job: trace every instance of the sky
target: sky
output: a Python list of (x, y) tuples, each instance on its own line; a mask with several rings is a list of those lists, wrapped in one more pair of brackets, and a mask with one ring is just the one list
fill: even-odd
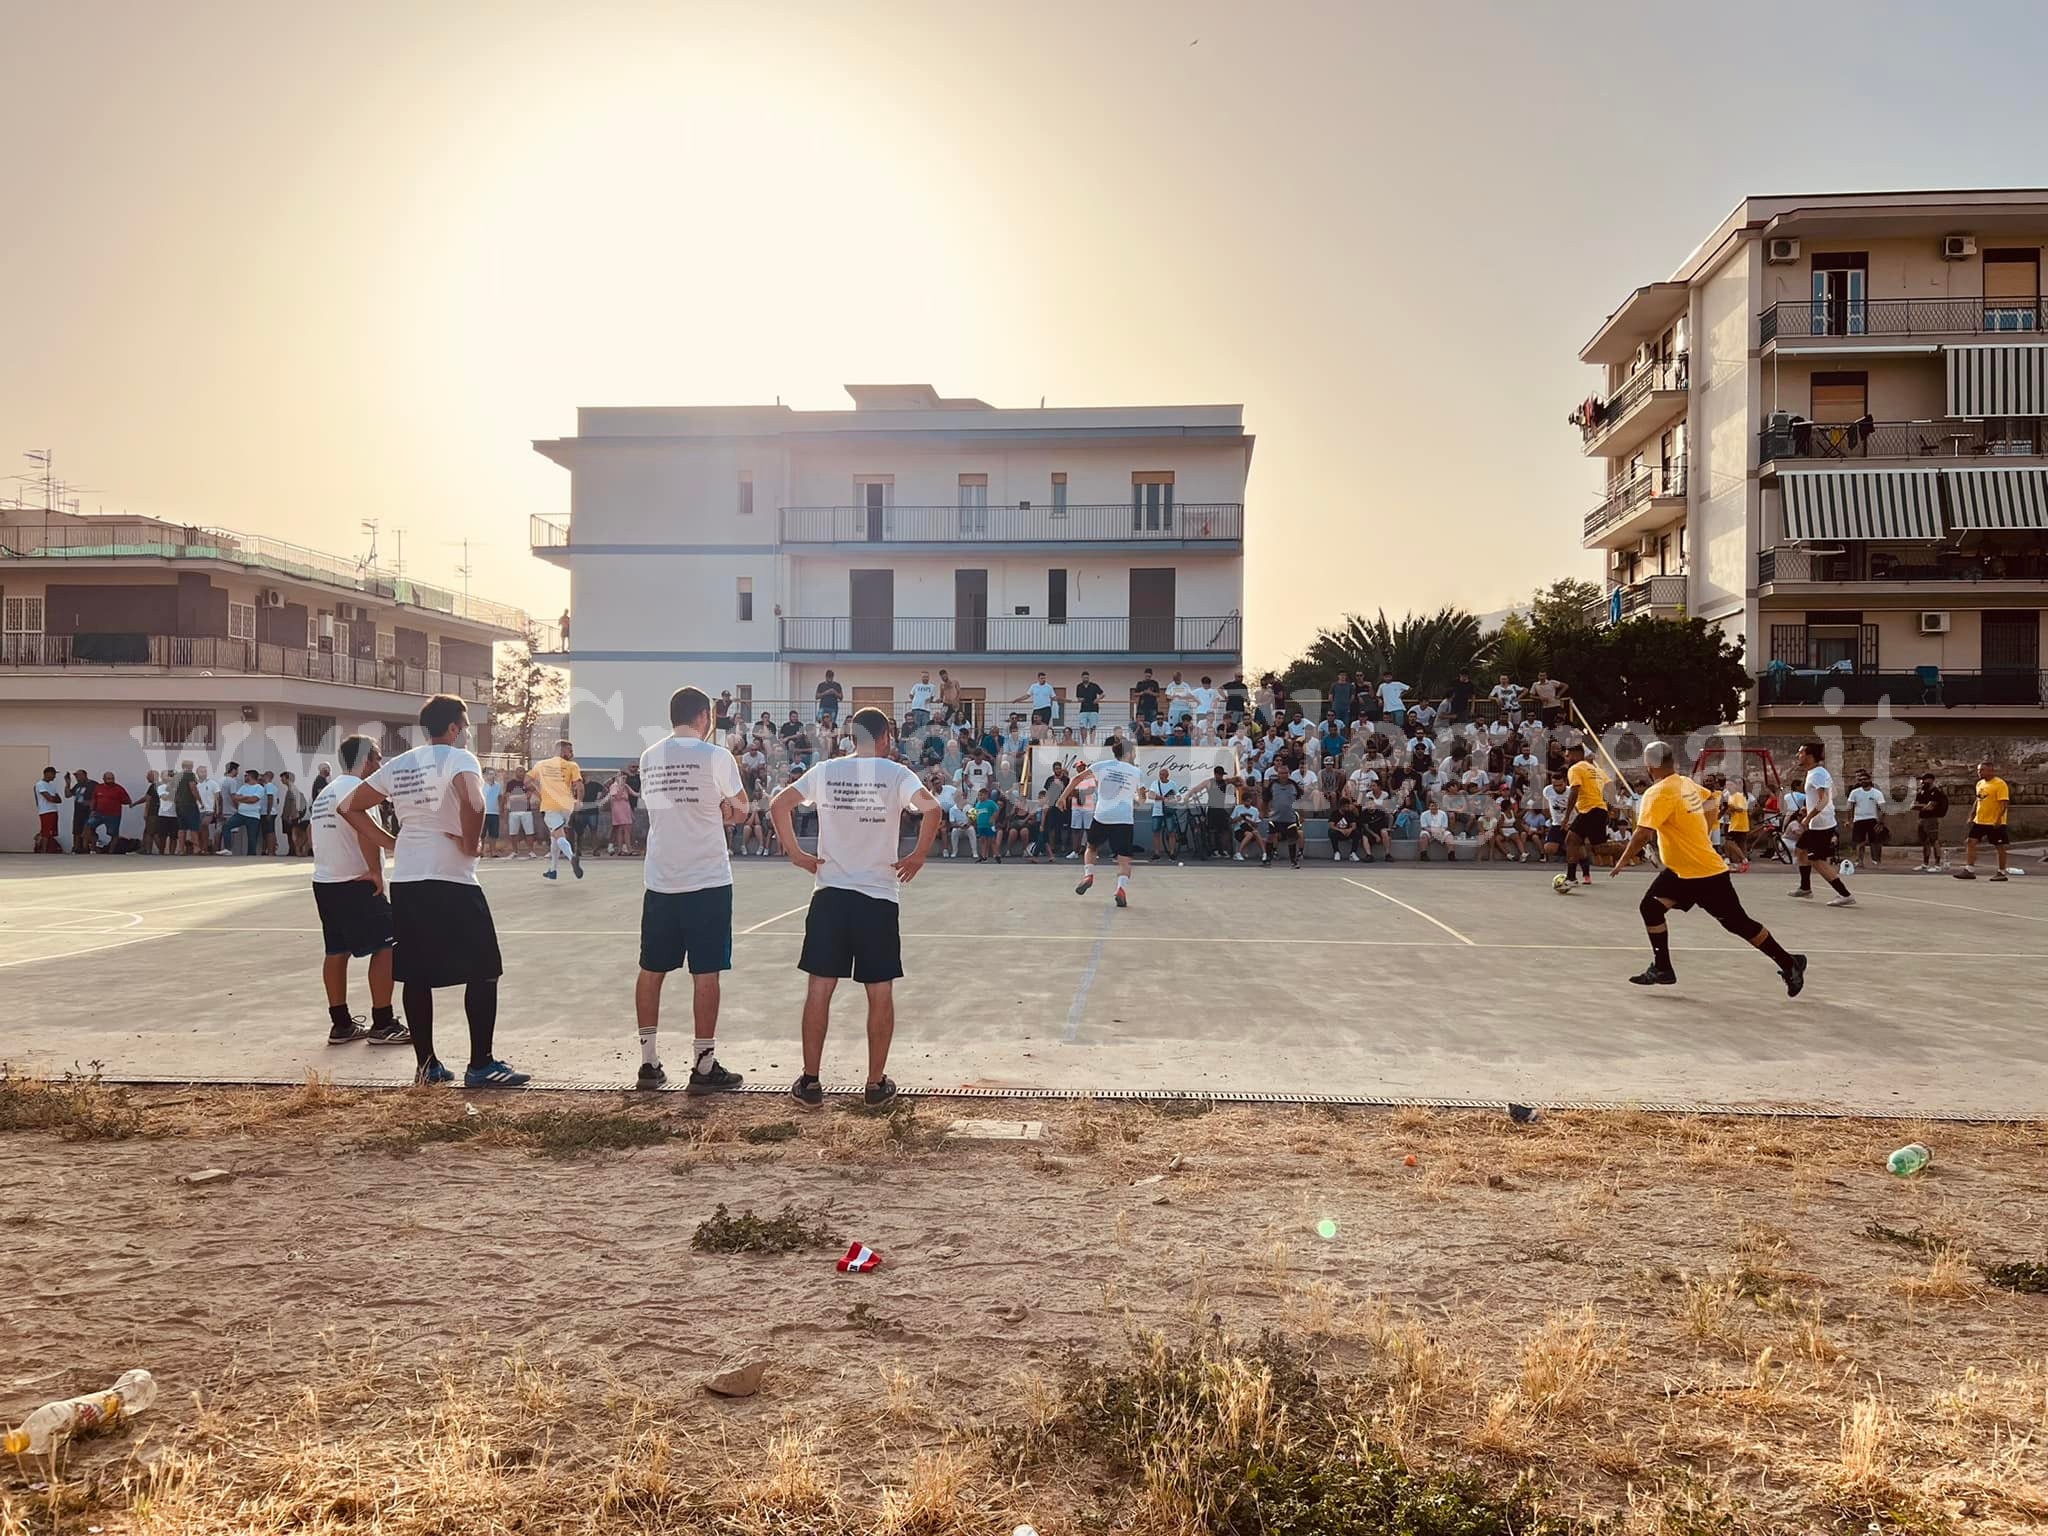
[(528, 514), (566, 515), (569, 478), (529, 443), (572, 432), (578, 405), (845, 404), (844, 382), (922, 382), (1004, 406), (1242, 402), (1257, 443), (1247, 500), (1247, 653), (1255, 667), (1284, 662), (1345, 611), (1498, 610), (1554, 577), (1599, 575), (1578, 534), (1601, 477), (1564, 418), (1594, 379), (1575, 353), (1633, 286), (1665, 277), (1744, 195), (2048, 182), (2048, 94), (2038, 89), (2048, 7), (1839, 5), (1518, 0), (1367, 3), (824, 4), (482, 1), (56, 5), (0, 0), (10, 59), (0, 280), (0, 473), (28, 469), (21, 451), (49, 447), (86, 508), (174, 516), (359, 554), (366, 517), (416, 578), (457, 583), (467, 539), (471, 590), (555, 615), (567, 577), (527, 553)]

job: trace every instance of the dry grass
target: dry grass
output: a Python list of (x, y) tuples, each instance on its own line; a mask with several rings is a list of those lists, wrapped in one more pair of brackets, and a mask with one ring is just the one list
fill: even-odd
[(1534, 1411), (1556, 1419), (1577, 1415), (1597, 1382), (1613, 1368), (1621, 1349), (1619, 1340), (1599, 1323), (1591, 1304), (1574, 1316), (1553, 1315), (1522, 1349), (1519, 1394)]

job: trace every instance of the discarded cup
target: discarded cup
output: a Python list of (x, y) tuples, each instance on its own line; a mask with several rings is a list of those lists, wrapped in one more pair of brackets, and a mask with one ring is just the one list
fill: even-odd
[(64, 1439), (147, 1409), (154, 1403), (157, 1389), (153, 1378), (147, 1370), (135, 1369), (126, 1372), (107, 1390), (46, 1404), (28, 1417), (17, 1430), (9, 1431), (0, 1442), (8, 1453), (44, 1455)]
[(1897, 1177), (1905, 1178), (1917, 1175), (1931, 1162), (1931, 1151), (1922, 1144), (1912, 1143), (1901, 1147), (1892, 1152), (1887, 1159), (1888, 1170)]

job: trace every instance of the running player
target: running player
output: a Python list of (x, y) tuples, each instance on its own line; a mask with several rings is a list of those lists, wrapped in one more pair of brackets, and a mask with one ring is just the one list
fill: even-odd
[(1608, 810), (1605, 797), (1606, 779), (1588, 756), (1583, 745), (1575, 743), (1566, 749), (1567, 768), (1566, 776), (1570, 818), (1566, 826), (1567, 879), (1576, 868), (1583, 886), (1591, 886), (1591, 849), (1607, 842)]
[(1726, 815), (1726, 843), (1734, 852), (1737, 872), (1748, 872), (1750, 867), (1749, 850), (1751, 831), (1749, 798), (1742, 782), (1738, 781), (1726, 789), (1723, 798)]
[(457, 696), (442, 694), (429, 699), (418, 718), (427, 743), (384, 763), (340, 802), (341, 816), (361, 835), (375, 841), (378, 833), (371, 811), (388, 800), (399, 817), (390, 890), (395, 944), (394, 967), (417, 1060), (417, 1083), (428, 1085), (452, 1082), (455, 1076), (434, 1054), (433, 991), (440, 987), (463, 986), (471, 1052), (462, 1083), (468, 1089), (524, 1086), (530, 1078), (492, 1055), (502, 961), (493, 919), (475, 872), (484, 818), (480, 765), (465, 745), (468, 728), (466, 704)]
[(556, 741), (556, 755), (533, 765), (529, 775), (537, 789), (545, 836), (549, 839), (548, 867), (543, 878), (557, 880), (559, 861), (568, 859), (575, 877), (580, 880), (584, 874), (579, 853), (567, 835), (569, 820), (577, 806), (583, 778), (580, 766), (575, 760), (572, 742), (564, 739)]
[(657, 1048), (659, 1009), (665, 975), (688, 964), (693, 986), (694, 1043), (687, 1092), (698, 1095), (739, 1089), (743, 1079), (717, 1062), (715, 1036), (721, 997), (721, 973), (731, 968), (733, 880), (725, 829), (748, 817), (750, 805), (736, 760), (728, 749), (710, 740), (712, 717), (709, 695), (692, 686), (675, 691), (669, 704), (673, 733), (646, 749), (640, 760), (642, 795), (649, 818), (641, 924), (640, 969), (634, 994), (641, 1058), (636, 1087), (659, 1090), (667, 1081)]
[[(893, 730), (886, 712), (863, 706), (850, 719), (856, 755), (820, 761), (775, 796), (770, 809), (786, 858), (818, 879), (809, 907), (799, 967), (809, 978), (802, 1018), (803, 1073), (792, 1083), (791, 1096), (808, 1109), (825, 1102), (820, 1075), (831, 1001), (839, 979), (851, 977), (866, 989), (868, 1061), (865, 1101), (870, 1108), (889, 1104), (899, 1091), (885, 1070), (894, 1027), (893, 980), (902, 975), (899, 888), (922, 868), (941, 825), (940, 806), (911, 768), (889, 757)], [(817, 807), (817, 854), (804, 851), (792, 822), (799, 804)], [(899, 827), (904, 811), (916, 810), (922, 818), (914, 851), (899, 858)]]
[(1135, 805), (1147, 798), (1140, 769), (1128, 761), (1131, 745), (1120, 735), (1112, 735), (1109, 745), (1113, 757), (1080, 767), (1059, 799), (1062, 806), (1086, 785), (1092, 785), (1096, 793), (1095, 813), (1086, 833), (1083, 878), (1076, 888), (1076, 894), (1085, 894), (1092, 888), (1097, 851), (1105, 849), (1116, 859), (1118, 872), (1114, 899), (1117, 907), (1127, 907), (1134, 833)]
[(1804, 773), (1804, 828), (1794, 849), (1800, 884), (1791, 897), (1812, 900), (1812, 872), (1817, 867), (1836, 894), (1827, 904), (1831, 907), (1853, 907), (1857, 901), (1841, 878), (1835, 858), (1839, 837), (1837, 813), (1832, 775), (1824, 765), (1825, 747), (1819, 740), (1810, 740), (1801, 745), (1797, 760)]
[(1972, 820), (1967, 832), (1964, 865), (1952, 872), (1956, 878), (1975, 880), (1975, 862), (1979, 845), (1987, 843), (1996, 848), (1997, 867), (1990, 877), (1992, 881), (2008, 880), (2010, 788), (1989, 759), (1980, 762)]
[[(343, 820), (339, 808), (364, 778), (378, 769), (382, 757), (373, 738), (356, 734), (339, 744), (343, 775), (330, 780), (311, 808), (312, 880), (326, 950), (322, 973), (331, 1025), (328, 1043), (343, 1044), (364, 1038), (375, 1044), (407, 1044), (412, 1036), (393, 1011), (393, 923), (384, 887), (383, 852), (395, 845), (391, 835), (372, 821), (369, 833)], [(349, 957), (367, 958), (372, 1021), (368, 1027), (347, 1008), (347, 977)]]
[(1777, 964), (1789, 996), (1796, 997), (1804, 987), (1807, 957), (1788, 952), (1741, 907), (1726, 860), (1713, 850), (1703, 809), (1708, 792), (1677, 770), (1674, 749), (1660, 741), (1646, 745), (1642, 758), (1653, 783), (1642, 797), (1636, 830), (1609, 874), (1612, 879), (1637, 858), (1654, 832), (1663, 866), (1639, 905), (1653, 953), (1652, 965), (1629, 980), (1642, 986), (1675, 985), (1677, 978), (1671, 962), (1667, 921), (1670, 910), (1703, 909), (1725, 929), (1755, 947)]

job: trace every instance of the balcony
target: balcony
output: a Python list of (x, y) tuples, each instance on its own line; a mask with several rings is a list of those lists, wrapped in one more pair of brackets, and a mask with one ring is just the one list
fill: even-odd
[(1684, 514), (1687, 485), (1686, 461), (1680, 457), (1667, 466), (1649, 469), (1613, 490), (1585, 516), (1582, 543), (1586, 547), (1613, 546), (1678, 521)]
[(135, 634), (60, 635), (10, 633), (0, 637), (0, 672), (14, 673), (66, 671), (78, 675), (80, 688), (91, 689), (91, 679), (108, 673), (123, 674), (276, 677), (384, 691), (420, 697), (447, 691), (476, 704), (491, 701), (493, 680), (408, 665), (391, 658), (376, 660), (235, 639)]
[(1825, 669), (1774, 663), (1757, 678), (1759, 707), (1802, 712), (1839, 709), (1875, 714), (1879, 709), (1911, 714), (1964, 709), (1989, 713), (2037, 713), (2048, 707), (2048, 695), (2043, 692), (2044, 674), (2037, 670), (1958, 671), (1929, 665), (1905, 671), (1853, 670), (1840, 666)]
[(1241, 618), (1235, 614), (1205, 617), (1121, 617), (1073, 618), (1062, 622), (1043, 617), (935, 618), (784, 617), (780, 621), (780, 650), (787, 656), (822, 656), (852, 659), (976, 656), (1030, 661), (1077, 657), (1119, 657), (1173, 659), (1239, 658), (1241, 651)]
[(1853, 423), (1821, 423), (1792, 418), (1759, 431), (1759, 464), (1768, 465), (1775, 461), (2004, 459), (2039, 457), (2044, 451), (2042, 422), (2030, 418), (1993, 424), (1978, 420), (1936, 419), (1900, 422), (1878, 422), (1867, 418)]
[(1602, 626), (1640, 615), (1669, 618), (1682, 615), (1687, 599), (1687, 577), (1683, 574), (1659, 574), (1612, 588), (1605, 596), (1587, 605), (1586, 618), (1593, 625)]
[(1588, 455), (1622, 456), (1630, 452), (1685, 415), (1689, 372), (1689, 354), (1681, 353), (1674, 358), (1638, 369), (1606, 399), (1589, 398), (1568, 419), (1581, 430), (1583, 451)]
[[(1771, 547), (1758, 552), (1759, 589), (1807, 587), (1832, 588), (1863, 586), (1899, 591), (1966, 586), (1978, 589), (1987, 597), (2015, 593), (2039, 594), (2040, 583), (2048, 580), (2048, 552), (2040, 549), (2005, 551), (1982, 549), (1966, 552), (1932, 541), (1916, 546), (1875, 549), (1853, 540), (1838, 548), (1823, 551), (1804, 547)], [(1937, 591), (1930, 593), (1930, 601), (1954, 594)]]
[(558, 521), (537, 515), (529, 515), (529, 548), (534, 556), (559, 564), (563, 563), (571, 544), (571, 526), (568, 522)]
[(1232, 551), (1241, 550), (1244, 524), (1242, 503), (1183, 503), (1142, 507), (1116, 503), (1014, 506), (856, 506), (782, 507), (781, 538), (785, 545), (870, 545), (927, 547), (949, 552), (963, 546), (1007, 546), (1061, 549), (1077, 545)]
[(1776, 303), (1758, 315), (1759, 346), (1829, 337), (1840, 341), (1837, 350), (1854, 351), (1858, 343), (1871, 339), (1929, 338), (2038, 333), (2044, 329), (2044, 307), (2038, 300), (1957, 298), (1799, 300)]

